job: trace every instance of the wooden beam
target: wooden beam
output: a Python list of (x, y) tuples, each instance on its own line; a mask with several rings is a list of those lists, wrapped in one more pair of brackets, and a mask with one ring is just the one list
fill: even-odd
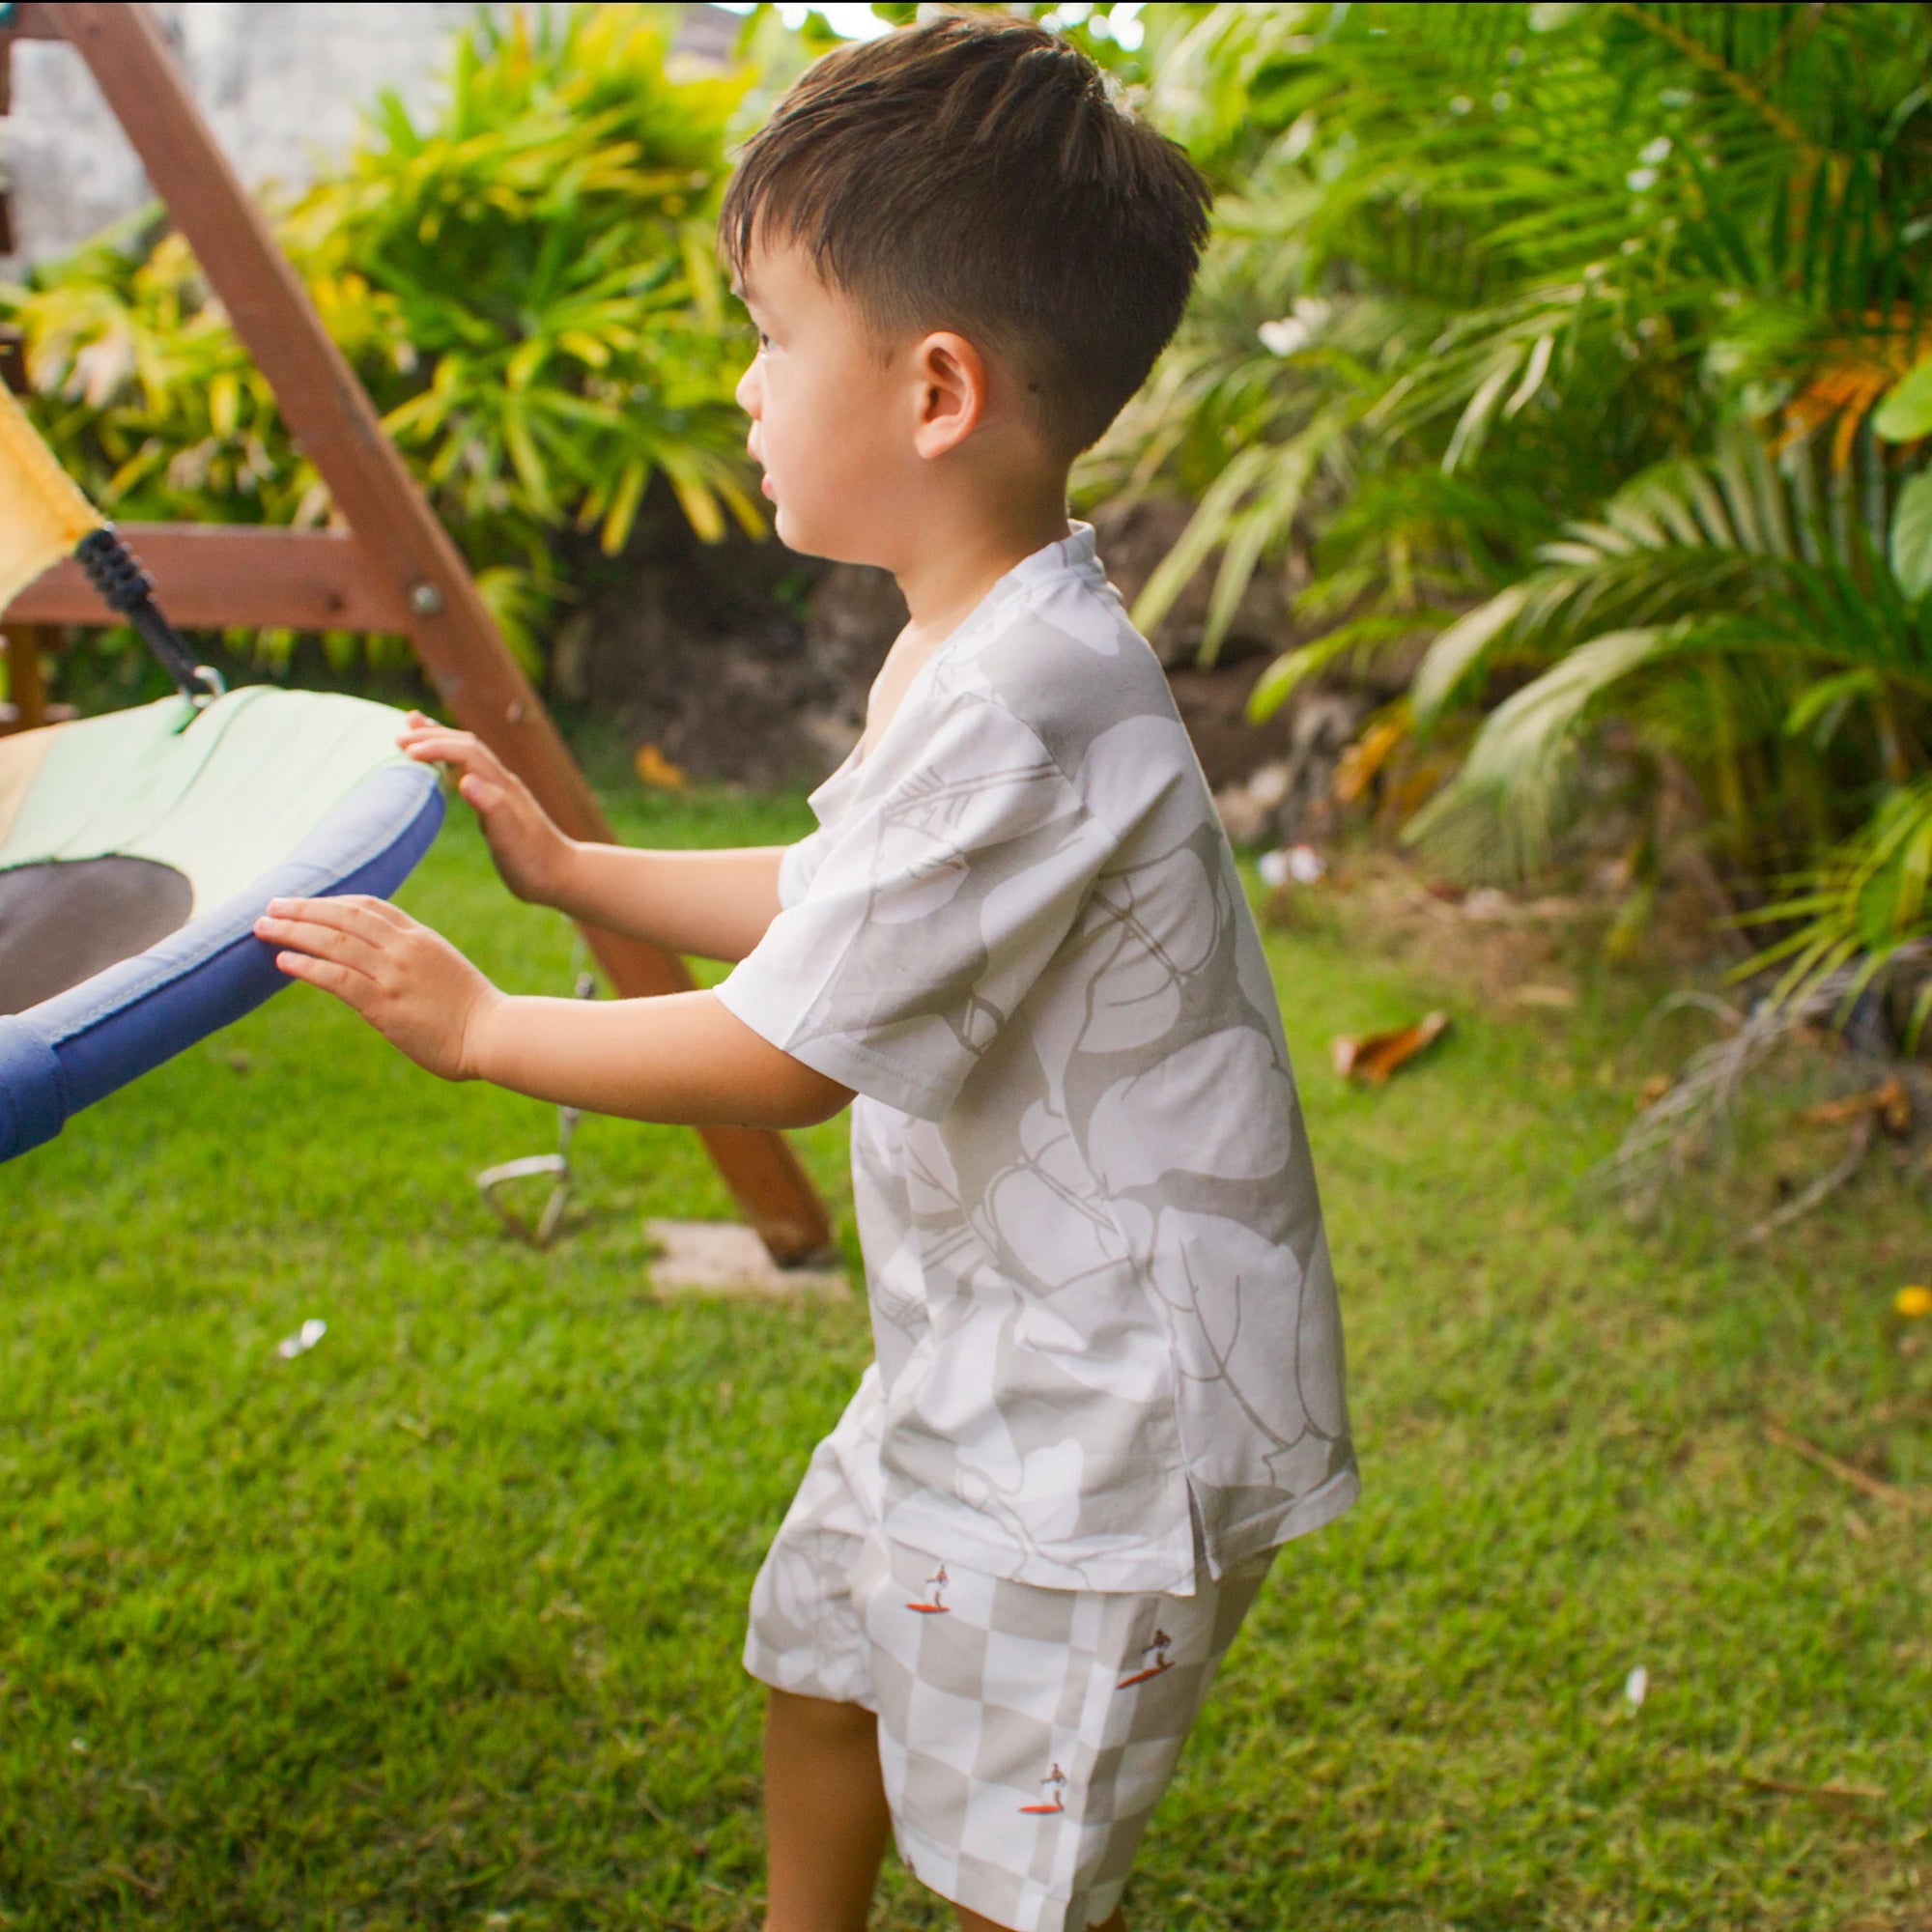
[(10, 731), (34, 729), (48, 722), (41, 657), (44, 640), (39, 627), (26, 624), (9, 624), (4, 637), (8, 677), (8, 696), (13, 717), (3, 728)]
[[(407, 633), (413, 619), (402, 597), (384, 594), (383, 578), (370, 570), (357, 544), (344, 532), (242, 526), (137, 525), (121, 526), (121, 533), (156, 584), (156, 602), (176, 625), (191, 629), (287, 627), (311, 632)], [(102, 625), (121, 621), (102, 605), (81, 567), (70, 559), (57, 564), (20, 593), (3, 615), (18, 622)]]
[[(377, 598), (405, 607), (417, 653), (451, 715), (497, 751), (567, 834), (599, 841), (612, 837), (602, 810), (538, 697), (515, 663), (448, 536), (435, 517), (268, 225), (213, 141), (147, 8), (104, 0), (45, 0), (31, 11), (30, 31), (45, 23), (78, 48), (197, 261), (277, 396), (285, 419), (349, 525)], [(723, 1177), (777, 1260), (797, 1260), (831, 1240), (825, 1210), (791, 1150), (776, 1132), (743, 1128), (700, 1130)], [(640, 996), (687, 989), (694, 983), (683, 962), (639, 941), (585, 927), (589, 945), (620, 995)]]

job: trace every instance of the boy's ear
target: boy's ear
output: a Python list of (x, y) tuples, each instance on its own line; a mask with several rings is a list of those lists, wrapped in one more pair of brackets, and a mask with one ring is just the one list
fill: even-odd
[(988, 373), (984, 359), (970, 340), (951, 331), (936, 331), (923, 338), (914, 354), (914, 374), (918, 388), (915, 414), (915, 449), (922, 458), (933, 459), (960, 445), (982, 420), (988, 398)]

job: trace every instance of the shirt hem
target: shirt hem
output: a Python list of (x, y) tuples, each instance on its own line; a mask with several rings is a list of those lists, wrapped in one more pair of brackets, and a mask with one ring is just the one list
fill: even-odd
[(1358, 1466), (1353, 1461), (1312, 1492), (1242, 1520), (1237, 1526), (1208, 1540), (1209, 1574), (1216, 1580), (1228, 1571), (1323, 1527), (1340, 1518), (1359, 1499), (1361, 1486)]
[(973, 1520), (978, 1514), (962, 1504), (958, 1511), (923, 1507), (916, 1497), (886, 1508), (881, 1528), (894, 1541), (995, 1578), (1040, 1588), (1107, 1594), (1193, 1596), (1197, 1586), (1191, 1524), (1184, 1515), (1167, 1544), (1071, 1559), (1056, 1557), (1038, 1549), (1032, 1552), (980, 1533)]
[(1195, 1550), (1192, 1520), (1184, 1519), (1167, 1540), (1154, 1547), (1070, 1559), (1037, 1550), (1032, 1553), (980, 1532), (976, 1511), (936, 1508), (916, 1494), (882, 1511), (882, 1529), (892, 1539), (939, 1559), (952, 1560), (982, 1575), (1037, 1587), (1108, 1594), (1193, 1595), (1203, 1580), (1214, 1581), (1339, 1519), (1360, 1498), (1359, 1468), (1352, 1461), (1316, 1491), (1243, 1520), (1236, 1527), (1207, 1538), (1205, 1579)]

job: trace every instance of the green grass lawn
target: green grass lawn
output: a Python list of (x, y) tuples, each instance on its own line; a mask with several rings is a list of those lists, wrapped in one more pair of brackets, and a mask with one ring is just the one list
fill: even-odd
[[(737, 1663), (747, 1587), (814, 1439), (835, 1418), (868, 1351), (862, 1305), (660, 1304), (651, 1293), (643, 1217), (729, 1213), (692, 1135), (587, 1120), (570, 1236), (542, 1256), (506, 1240), (475, 1195), (476, 1168), (554, 1145), (550, 1109), (422, 1076), (323, 997), (300, 989), (74, 1122), (60, 1141), (0, 1173), (0, 1927), (755, 1927), (760, 1916), (756, 1694)], [(1349, 1520), (1285, 1552), (1159, 1816), (1128, 1904), (1140, 1928), (1921, 1927), (1932, 1925), (1932, 1517), (1883, 1503), (1766, 1440), (1776, 1423), (1894, 1484), (1932, 1492), (1932, 1359), (1889, 1311), (1891, 1290), (1931, 1267), (1923, 1208), (1878, 1172), (1772, 1253), (1741, 1261), (1715, 1224), (1646, 1237), (1575, 1185), (1630, 1117), (1630, 1088), (1596, 1076), (1619, 1020), (1589, 1002), (1560, 1027), (1460, 1003), (1450, 1037), (1383, 1094), (1346, 1090), (1327, 1067), (1329, 1035), (1407, 1018), (1441, 989), (1330, 931), (1270, 939), (1327, 1201), (1347, 1321), (1366, 1496)], [(516, 989), (566, 991), (573, 945), (564, 923), (501, 896), (472, 827), (456, 822), (403, 897)], [(668, 843), (781, 839), (807, 824), (800, 803), (700, 799), (623, 805), (625, 835)], [(799, 1137), (852, 1245), (840, 1122)], [(895, 1867), (877, 1922), (906, 1928), (951, 1921)], [(275, 1344), (315, 1316), (327, 1336), (292, 1362)]]

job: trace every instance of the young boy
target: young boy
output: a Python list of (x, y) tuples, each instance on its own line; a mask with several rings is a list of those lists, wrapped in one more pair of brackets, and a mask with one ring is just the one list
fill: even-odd
[(1230, 853), (1161, 672), (1065, 509), (1068, 468), (1142, 381), (1180, 317), (1206, 227), (1206, 189), (1182, 155), (1131, 117), (1077, 50), (1024, 22), (948, 16), (820, 60), (749, 145), (724, 206), (723, 243), (760, 337), (739, 393), (781, 539), (802, 552), (890, 568), (911, 611), (872, 690), (863, 742), (811, 798), (819, 828), (791, 849), (655, 854), (568, 841), (484, 747), (417, 716), (404, 744), (456, 767), (513, 893), (672, 950), (739, 962), (718, 990), (601, 1005), (502, 996), (439, 937), (379, 900), (279, 901), (260, 925), (287, 972), (339, 994), (422, 1065), (542, 1097), (659, 1122), (801, 1125), (852, 1104), (852, 1165), (878, 1360), (812, 1462), (753, 1589), (746, 1664), (771, 1688), (765, 1743), (771, 1932), (861, 1932), (889, 1828), (910, 1866), (975, 1928), (1114, 1927), (1131, 1858), (1220, 1660), (1280, 1545), (1337, 1517), (1355, 1497), (1334, 1284), (1276, 1002)]

